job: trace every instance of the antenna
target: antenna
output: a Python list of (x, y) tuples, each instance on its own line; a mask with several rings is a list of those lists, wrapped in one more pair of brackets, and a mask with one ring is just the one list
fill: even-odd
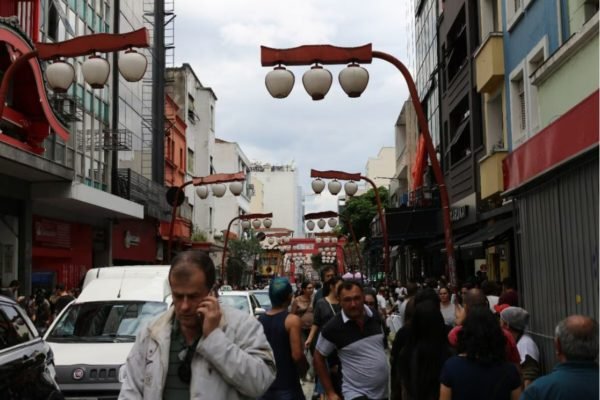
[(117, 295), (117, 298), (120, 298), (121, 296), (121, 292), (122, 286), (124, 279), (124, 275), (125, 277), (126, 270), (123, 270), (123, 274), (122, 275), (120, 284), (119, 289), (119, 291)]

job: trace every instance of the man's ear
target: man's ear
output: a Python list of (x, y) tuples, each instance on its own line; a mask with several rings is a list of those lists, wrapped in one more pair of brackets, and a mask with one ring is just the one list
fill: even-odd
[(562, 354), (562, 347), (560, 342), (558, 338), (554, 338), (554, 345), (556, 352), (557, 356), (558, 355)]

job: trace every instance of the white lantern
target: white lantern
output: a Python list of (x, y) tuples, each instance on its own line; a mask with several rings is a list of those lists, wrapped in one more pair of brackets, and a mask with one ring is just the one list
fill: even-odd
[(332, 228), (336, 227), (338, 223), (337, 219), (335, 218), (330, 218), (328, 221), (328, 225)]
[(273, 237), (269, 237), (268, 239), (268, 243), (272, 245), (273, 243), (274, 245), (274, 239)]
[(102, 89), (106, 83), (108, 79), (110, 72), (110, 65), (107, 60), (96, 55), (89, 57), (82, 65), (82, 70), (83, 76), (85, 80), (92, 88), (97, 89)]
[(306, 226), (309, 231), (311, 231), (315, 228), (315, 224), (314, 221), (310, 220), (308, 222), (307, 220)]
[(317, 223), (318, 227), (321, 229), (323, 229), (326, 225), (326, 221), (324, 219), (320, 219)]
[(292, 72), (287, 70), (284, 66), (279, 65), (267, 74), (265, 78), (265, 84), (268, 91), (272, 97), (280, 99), (287, 97), (290, 93), (292, 91), (295, 80), (295, 78)]
[(268, 219), (263, 220), (263, 223), (264, 227), (268, 229), (269, 228), (272, 226), (272, 220), (267, 218)]
[(345, 193), (349, 196), (354, 196), (358, 190), (358, 186), (356, 182), (352, 181), (349, 181), (344, 184), (344, 189)]
[(329, 192), (333, 195), (337, 195), (341, 190), (342, 186), (340, 182), (336, 180), (333, 180), (328, 183), (328, 188)]
[(290, 239), (290, 238), (289, 236), (285, 236), (283, 239), (285, 243), (289, 243)]
[(315, 238), (315, 243), (320, 243), (322, 242), (322, 238), (318, 236), (316, 237)]
[(332, 243), (336, 243), (338, 242), (338, 238), (336, 237), (332, 237), (331, 240)]
[(57, 60), (50, 64), (46, 68), (46, 78), (50, 86), (54, 92), (59, 93), (65, 93), (68, 89), (74, 80), (75, 76), (75, 71), (72, 65), (68, 63), (63, 61)]
[(317, 194), (319, 194), (324, 190), (325, 186), (325, 182), (319, 178), (313, 180), (311, 184), (313, 191)]
[(231, 192), (234, 196), (238, 196), (242, 193), (243, 187), (243, 182), (237, 181), (236, 181), (229, 184), (229, 188)]
[(227, 189), (225, 185), (221, 183), (217, 183), (219, 184), (213, 184), (211, 187), (213, 194), (218, 198), (223, 197), (226, 192)]
[(136, 82), (142, 79), (146, 71), (147, 67), (147, 60), (145, 56), (132, 49), (130, 49), (124, 53), (119, 56), (118, 63), (119, 70), (124, 79), (130, 82)]
[(314, 65), (311, 69), (305, 72), (303, 76), (303, 84), (306, 90), (314, 101), (323, 99), (330, 89), (332, 82), (332, 76), (331, 72), (318, 65)]
[(249, 229), (251, 224), (250, 225), (250, 221), (246, 220), (242, 220), (242, 228), (245, 230)]
[(207, 186), (198, 186), (196, 189), (196, 193), (200, 199), (205, 199), (208, 197), (209, 191)]
[(256, 219), (252, 221), (252, 225), (254, 229), (259, 229), (261, 225), (261, 221), (258, 219)]
[(355, 63), (351, 63), (339, 73), (338, 77), (340, 85), (350, 98), (354, 98), (359, 97), (366, 88), (369, 80), (369, 75), (366, 69)]
[(325, 236), (323, 239), (324, 244), (325, 243), (329, 243), (330, 242), (330, 238), (329, 236)]

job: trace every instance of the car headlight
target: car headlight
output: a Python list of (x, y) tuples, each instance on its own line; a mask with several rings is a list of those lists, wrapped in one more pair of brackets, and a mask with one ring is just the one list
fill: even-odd
[(119, 369), (118, 375), (118, 379), (120, 383), (123, 383), (125, 381), (126, 377), (126, 364), (123, 364)]

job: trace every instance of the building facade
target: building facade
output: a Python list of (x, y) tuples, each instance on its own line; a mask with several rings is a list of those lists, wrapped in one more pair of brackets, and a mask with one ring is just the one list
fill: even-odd
[[(290, 164), (284, 165), (273, 165), (266, 163), (258, 163), (254, 162), (250, 167), (252, 174), (252, 181), (255, 188), (257, 187), (256, 181), (260, 181), (262, 185), (262, 194), (252, 199), (250, 209), (254, 212), (273, 212), (273, 227), (289, 229), (294, 232), (295, 237), (303, 237), (303, 209), (301, 188), (298, 183), (298, 173), (296, 167)], [(258, 202), (262, 199), (262, 203)]]
[(556, 323), (572, 313), (596, 317), (598, 313), (598, 178), (599, 84), (598, 1), (561, 0), (555, 3), (536, 0), (517, 3), (505, 2), (503, 10), (505, 117), (506, 129), (511, 152), (503, 161), (503, 196), (515, 203), (518, 258), (519, 263), (518, 276), (522, 304), (531, 314), (529, 329), (541, 350), (543, 367), (549, 371), (556, 361), (552, 339)]

